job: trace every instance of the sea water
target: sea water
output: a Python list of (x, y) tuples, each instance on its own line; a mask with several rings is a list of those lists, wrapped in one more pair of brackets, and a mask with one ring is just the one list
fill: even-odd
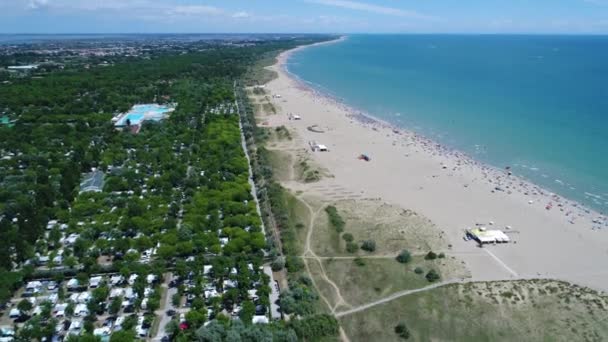
[(318, 90), (323, 91), (351, 106), (390, 123), (415, 131), (448, 146), (465, 152), (478, 160), (501, 168), (510, 166), (515, 173), (547, 189), (608, 213), (608, 36), (454, 35), (354, 35), (341, 42), (304, 49), (292, 55), (287, 65), (289, 71)]

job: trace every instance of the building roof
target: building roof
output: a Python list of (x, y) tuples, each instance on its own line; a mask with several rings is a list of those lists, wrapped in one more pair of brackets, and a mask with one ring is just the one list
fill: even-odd
[(265, 316), (261, 315), (257, 315), (252, 317), (252, 323), (257, 324), (267, 324), (269, 323), (269, 319)]
[(505, 242), (509, 242), (510, 238), (503, 232), (499, 230), (487, 230), (483, 228), (476, 229), (478, 228), (470, 230), (470, 233), (478, 240), (483, 243)]
[(96, 192), (100, 192), (103, 190), (104, 180), (104, 173), (101, 171), (94, 171), (84, 175), (84, 177), (80, 185), (80, 192), (88, 192), (92, 191)]

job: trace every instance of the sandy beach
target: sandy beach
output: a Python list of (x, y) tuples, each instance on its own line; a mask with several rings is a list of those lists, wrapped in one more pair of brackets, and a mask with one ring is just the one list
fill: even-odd
[[(538, 278), (551, 278), (568, 281), (604, 291), (608, 289), (608, 224), (605, 217), (578, 204), (553, 194), (502, 170), (479, 163), (462, 153), (438, 144), (417, 134), (374, 120), (347, 106), (308, 87), (285, 70), (285, 63), (296, 49), (280, 54), (277, 64), (271, 67), (279, 76), (265, 86), (278, 113), (264, 118), (267, 126), (285, 126), (294, 132), (300, 148), (332, 175), (310, 185), (294, 184), (294, 188), (305, 186), (323, 196), (328, 189), (337, 185), (363, 198), (374, 198), (407, 209), (416, 211), (429, 218), (443, 230), (451, 245), (449, 253), (465, 262), (475, 280), (492, 280)], [(512, 243), (479, 247), (474, 241), (464, 241), (464, 230), (477, 224), (506, 231)], [(329, 152), (312, 152), (309, 146), (312, 141), (328, 146)], [(371, 157), (369, 162), (357, 158), (363, 153)], [(291, 120), (291, 115), (299, 115), (302, 120)]]

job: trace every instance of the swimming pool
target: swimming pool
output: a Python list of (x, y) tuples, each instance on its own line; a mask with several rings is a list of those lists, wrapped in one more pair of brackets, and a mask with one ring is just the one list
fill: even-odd
[(116, 122), (116, 126), (124, 126), (127, 124), (127, 120), (130, 120), (130, 125), (140, 125), (143, 121), (150, 120), (159, 121), (165, 118), (167, 113), (173, 111), (173, 107), (168, 106), (164, 105), (152, 104), (142, 104), (140, 105), (134, 105), (131, 110), (124, 115), (121, 119)]

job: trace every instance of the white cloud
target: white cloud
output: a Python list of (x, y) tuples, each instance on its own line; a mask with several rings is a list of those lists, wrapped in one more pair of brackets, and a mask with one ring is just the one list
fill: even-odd
[(415, 11), (404, 10), (398, 8), (382, 6), (361, 2), (346, 0), (305, 0), (308, 2), (328, 6), (338, 7), (348, 9), (368, 12), (387, 15), (423, 19), (430, 19), (433, 18)]
[(232, 18), (241, 19), (250, 18), (251, 16), (252, 15), (247, 12), (243, 11), (239, 11), (241, 12), (237, 12), (232, 15)]
[(47, 7), (49, 4), (48, 0), (30, 0), (27, 6), (27, 8), (35, 10), (37, 9), (41, 9)]
[(184, 6), (177, 6), (169, 9), (168, 12), (171, 15), (183, 16), (202, 15), (219, 15), (225, 12), (221, 9), (213, 6), (197, 5), (188, 5)]

